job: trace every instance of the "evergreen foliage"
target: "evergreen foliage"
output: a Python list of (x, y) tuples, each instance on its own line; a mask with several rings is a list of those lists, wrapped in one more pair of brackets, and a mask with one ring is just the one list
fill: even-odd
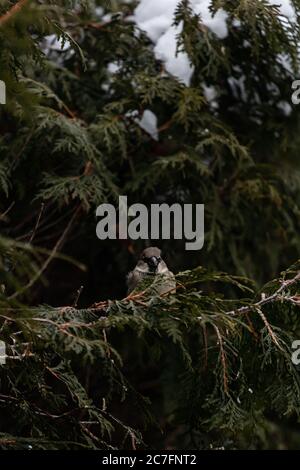
[[(300, 221), (299, 108), (291, 105), (291, 83), (299, 77), (300, 1), (292, 2), (299, 20), (295, 24), (282, 17), (278, 7), (262, 0), (212, 0), (212, 12), (222, 7), (228, 14), (228, 36), (221, 40), (207, 28), (185, 0), (179, 3), (173, 23), (184, 25), (178, 39), (178, 51), (185, 50), (194, 69), (190, 87), (168, 73), (154, 55), (153, 45), (144, 32), (138, 30), (131, 18), (136, 2), (118, 1), (65, 1), (5, 0), (0, 2), (0, 78), (7, 86), (7, 104), (0, 107), (0, 339), (7, 344), (8, 362), (0, 367), (0, 447), (5, 449), (154, 448), (299, 448), (300, 374), (291, 360), (293, 340), (300, 339), (299, 294)], [(160, 243), (171, 269), (177, 273), (177, 291), (158, 296), (154, 286), (144, 285), (126, 298), (125, 275), (132, 267), (143, 243), (117, 240), (102, 242), (96, 239), (96, 207), (103, 202), (115, 202), (122, 193), (128, 195), (129, 203), (205, 203), (206, 233), (204, 250), (187, 253), (181, 240)], [(158, 122), (158, 140), (139, 125), (145, 111), (154, 112)], [(208, 87), (216, 93), (213, 101), (207, 98)]]

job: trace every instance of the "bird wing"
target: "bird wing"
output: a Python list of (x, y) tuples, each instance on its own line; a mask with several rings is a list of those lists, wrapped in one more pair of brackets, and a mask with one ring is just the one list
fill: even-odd
[(175, 275), (169, 270), (163, 273), (163, 279), (160, 287), (159, 288), (159, 295), (164, 294), (168, 292), (176, 292), (176, 282)]
[(134, 270), (128, 273), (127, 278), (128, 294), (129, 294), (135, 289), (142, 278), (141, 274), (138, 271)]

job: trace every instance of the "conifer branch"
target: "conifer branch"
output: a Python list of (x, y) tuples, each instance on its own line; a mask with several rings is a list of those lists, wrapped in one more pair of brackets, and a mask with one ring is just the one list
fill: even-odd
[[(226, 312), (227, 315), (237, 316), (236, 315), (249, 313), (254, 310), (259, 311), (261, 307), (276, 301), (282, 300), (281, 294), (288, 288), (296, 284), (300, 281), (300, 272), (292, 279), (282, 281), (282, 284), (278, 290), (274, 293), (268, 297), (264, 296), (261, 300), (251, 305), (238, 308), (238, 309)], [(285, 300), (293, 300), (293, 297), (284, 297)]]
[(8, 10), (5, 14), (0, 17), (0, 26), (2, 26), (6, 24), (15, 14), (19, 13), (26, 4), (29, 3), (29, 0), (19, 0), (16, 4), (12, 6), (10, 10)]

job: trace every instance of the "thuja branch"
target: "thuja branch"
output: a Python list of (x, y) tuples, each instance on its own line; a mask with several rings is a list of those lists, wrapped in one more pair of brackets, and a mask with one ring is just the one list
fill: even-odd
[[(263, 296), (261, 300), (253, 304), (248, 306), (244, 306), (232, 311), (226, 312), (227, 315), (234, 315), (234, 316), (242, 314), (246, 314), (254, 310), (260, 310), (261, 307), (274, 302), (282, 300), (282, 295), (285, 290), (297, 284), (300, 280), (300, 271), (294, 278), (287, 280), (282, 281), (280, 288), (276, 292), (269, 296)], [(290, 300), (295, 303), (294, 297), (285, 296), (284, 299), (286, 300)]]

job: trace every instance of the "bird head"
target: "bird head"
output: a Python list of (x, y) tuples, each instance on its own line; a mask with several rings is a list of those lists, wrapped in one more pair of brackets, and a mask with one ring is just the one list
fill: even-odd
[(160, 264), (162, 260), (161, 255), (161, 251), (159, 248), (155, 247), (149, 247), (142, 251), (140, 258), (140, 262), (146, 265), (149, 272), (152, 273), (156, 273), (159, 265)]

